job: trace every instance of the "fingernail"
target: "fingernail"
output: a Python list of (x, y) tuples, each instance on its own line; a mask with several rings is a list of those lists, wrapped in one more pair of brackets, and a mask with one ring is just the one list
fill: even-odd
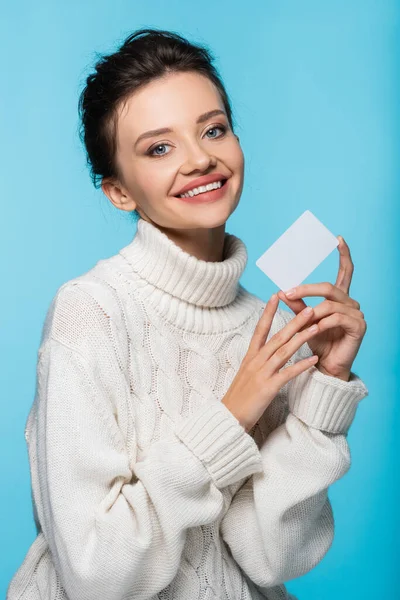
[(293, 288), (285, 292), (285, 296), (288, 297), (292, 297), (295, 293), (295, 289), (297, 288)]

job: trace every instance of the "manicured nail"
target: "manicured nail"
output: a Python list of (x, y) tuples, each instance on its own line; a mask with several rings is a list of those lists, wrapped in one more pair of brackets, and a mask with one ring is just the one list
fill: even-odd
[(294, 296), (296, 288), (293, 288), (285, 292), (285, 296), (287, 297), (291, 297)]

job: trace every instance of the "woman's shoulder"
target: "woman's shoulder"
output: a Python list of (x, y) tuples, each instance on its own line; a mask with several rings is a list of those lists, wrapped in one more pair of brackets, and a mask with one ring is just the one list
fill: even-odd
[(52, 298), (45, 317), (40, 345), (41, 347), (50, 338), (54, 339), (79, 351), (107, 342), (117, 345), (126, 344), (126, 328), (121, 299), (119, 295), (119, 290), (105, 279), (99, 276), (98, 271), (94, 268), (89, 271), (60, 285)]

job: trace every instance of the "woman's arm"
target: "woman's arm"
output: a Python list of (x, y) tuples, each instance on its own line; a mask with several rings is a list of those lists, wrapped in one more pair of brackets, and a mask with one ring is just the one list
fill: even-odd
[[(286, 385), (264, 414), (259, 425), (259, 431), (269, 431), (260, 445), (264, 472), (252, 475), (237, 491), (221, 523), (221, 534), (239, 565), (257, 585), (267, 587), (279, 584), (307, 573), (324, 557), (331, 545), (334, 533), (334, 523), (332, 509), (328, 496), (328, 488), (348, 471), (350, 464), (350, 454), (346, 436), (359, 402), (369, 393), (362, 381), (352, 373), (350, 382), (346, 382), (320, 373), (314, 366)], [(305, 343), (290, 361), (296, 362), (312, 354)], [(293, 316), (286, 311), (280, 311), (286, 322)]]
[[(70, 600), (119, 600), (130, 597), (142, 600), (152, 597), (172, 581), (178, 571), (188, 528), (210, 523), (216, 520), (224, 509), (223, 487), (237, 482), (262, 468), (258, 447), (224, 405), (212, 398), (200, 409), (177, 425), (172, 438), (154, 443), (140, 461), (130, 460), (123, 431), (127, 426), (123, 408), (135, 402), (121, 370), (110, 339), (113, 327), (109, 314), (79, 290), (64, 290), (46, 326), (47, 334), (39, 352), (36, 405), (37, 417), (31, 421), (35, 430), (29, 439), (36, 440), (37, 464), (32, 464), (34, 497), (44, 535), (49, 545), (54, 564)], [(130, 436), (136, 436), (134, 426)]]

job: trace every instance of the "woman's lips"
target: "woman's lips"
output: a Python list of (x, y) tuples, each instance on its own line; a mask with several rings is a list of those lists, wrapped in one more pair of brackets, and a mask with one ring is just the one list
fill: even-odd
[(229, 183), (229, 179), (227, 179), (220, 188), (219, 188), (198, 194), (191, 197), (178, 197), (178, 199), (188, 203), (196, 204), (200, 203), (204, 203), (213, 202), (218, 200), (222, 198), (225, 194), (227, 190)]

